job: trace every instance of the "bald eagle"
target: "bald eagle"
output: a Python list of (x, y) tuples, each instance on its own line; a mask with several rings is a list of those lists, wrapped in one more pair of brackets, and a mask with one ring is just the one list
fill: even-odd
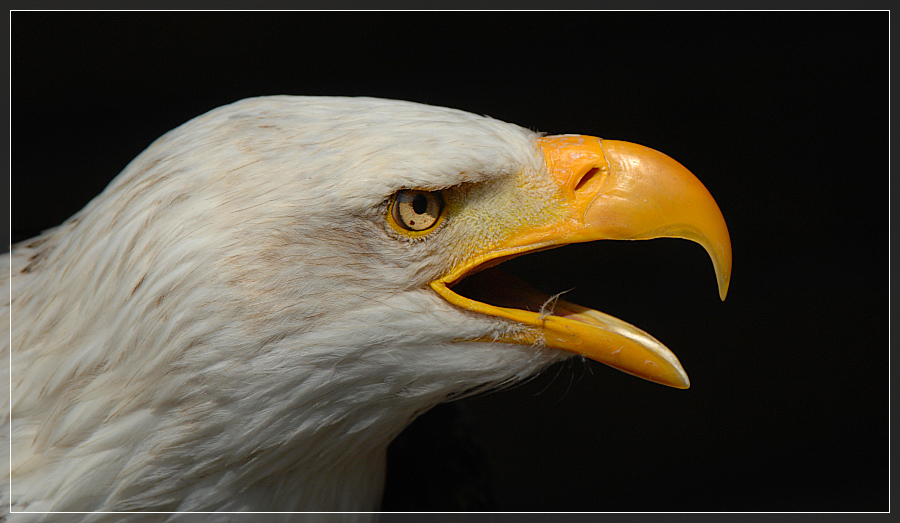
[[(0, 497), (13, 512), (159, 512), (160, 521), (176, 516), (167, 512), (375, 511), (383, 491), (386, 446), (418, 415), (445, 400), (521, 380), (558, 361), (578, 354), (655, 382), (686, 389), (689, 380), (674, 354), (650, 335), (619, 319), (545, 294), (493, 267), (510, 258), (570, 243), (609, 239), (685, 238), (702, 244), (712, 259), (723, 300), (730, 280), (731, 246), (723, 215), (706, 189), (687, 169), (663, 154), (635, 144), (577, 135), (545, 136), (517, 126), (462, 111), (407, 102), (365, 98), (273, 96), (248, 99), (210, 111), (163, 135), (132, 161), (101, 194), (63, 224), (14, 247), (3, 258), (11, 273), (3, 292), (10, 331), (1, 333), (3, 361), (11, 360), (11, 395), (0, 436), (11, 444), (11, 470)], [(139, 515), (71, 515), (97, 522)]]

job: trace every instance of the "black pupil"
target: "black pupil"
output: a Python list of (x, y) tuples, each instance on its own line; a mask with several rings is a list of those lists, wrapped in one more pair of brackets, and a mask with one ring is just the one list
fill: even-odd
[(412, 206), (413, 210), (416, 214), (421, 214), (425, 213), (428, 207), (428, 202), (426, 196), (422, 194), (417, 194), (414, 198), (412, 202)]

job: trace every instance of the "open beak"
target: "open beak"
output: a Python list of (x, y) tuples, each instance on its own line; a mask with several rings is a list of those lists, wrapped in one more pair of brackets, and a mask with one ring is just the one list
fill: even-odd
[(725, 299), (729, 283), (732, 259), (730, 239), (724, 219), (712, 196), (695, 176), (678, 162), (659, 152), (639, 145), (587, 136), (564, 135), (540, 138), (537, 142), (549, 174), (558, 185), (563, 217), (543, 225), (517, 231), (485, 253), (456, 267), (443, 277), (431, 283), (432, 288), (453, 304), (474, 312), (505, 318), (519, 323), (526, 327), (518, 333), (495, 341), (522, 344), (541, 344), (579, 354), (648, 380), (678, 388), (689, 388), (689, 380), (679, 361), (669, 349), (644, 331), (612, 316), (557, 299), (550, 311), (547, 307), (550, 297), (511, 277), (503, 276), (491, 283), (505, 297), (496, 305), (471, 299), (451, 290), (457, 282), (485, 267), (525, 253), (573, 243), (605, 239), (632, 240), (667, 237), (688, 239), (701, 244), (711, 257), (717, 278), (720, 298)]

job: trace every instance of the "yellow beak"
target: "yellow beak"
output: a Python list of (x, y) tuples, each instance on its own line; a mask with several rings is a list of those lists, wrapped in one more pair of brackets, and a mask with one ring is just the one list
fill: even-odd
[[(631, 374), (659, 383), (679, 388), (689, 388), (689, 380), (679, 361), (671, 351), (647, 333), (621, 320), (600, 312), (559, 300), (549, 313), (493, 305), (467, 298), (451, 290), (452, 285), (475, 270), (527, 252), (573, 243), (605, 239), (632, 240), (664, 237), (685, 238), (701, 244), (711, 257), (717, 277), (720, 297), (724, 300), (729, 284), (732, 260), (730, 239), (724, 219), (712, 196), (692, 173), (668, 156), (640, 145), (585, 136), (564, 135), (541, 138), (537, 144), (543, 154), (547, 170), (558, 185), (565, 216), (542, 226), (517, 231), (485, 253), (462, 264), (430, 285), (450, 302), (474, 312), (506, 318), (527, 326), (521, 333), (496, 341), (524, 344), (544, 343), (548, 346), (580, 354)], [(518, 302), (536, 304), (549, 297), (505, 276), (502, 285), (520, 287)]]

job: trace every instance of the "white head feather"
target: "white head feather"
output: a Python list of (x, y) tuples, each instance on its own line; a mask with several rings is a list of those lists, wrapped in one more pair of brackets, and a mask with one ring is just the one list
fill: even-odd
[[(377, 99), (282, 97), (248, 99), (211, 111), (162, 136), (125, 168), (106, 190), (64, 224), (14, 248), (6, 258), (11, 265), (12, 369), (12, 491), (1, 494), (16, 511), (121, 511), (374, 510), (379, 506), (387, 444), (418, 414), (453, 395), (526, 377), (565, 355), (542, 347), (454, 341), (501, 335), (517, 327), (501, 319), (468, 313), (449, 304), (426, 286), (455, 263), (461, 245), (472, 236), (490, 236), (491, 196), (511, 183), (541, 185), (546, 174), (532, 132), (513, 125), (451, 109)], [(458, 223), (437, 241), (398, 239), (383, 223), (387, 201), (400, 188), (436, 189), (466, 186), (471, 221)]]

